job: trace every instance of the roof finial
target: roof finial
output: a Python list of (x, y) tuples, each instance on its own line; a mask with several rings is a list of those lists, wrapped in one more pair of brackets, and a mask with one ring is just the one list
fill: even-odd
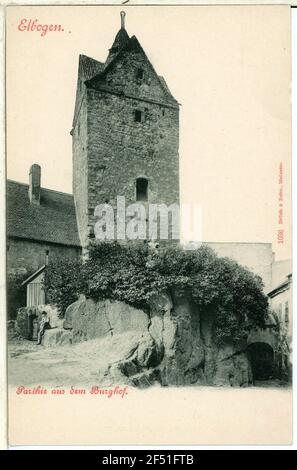
[(120, 12), (121, 18), (121, 28), (125, 29), (125, 19), (126, 13), (123, 11)]

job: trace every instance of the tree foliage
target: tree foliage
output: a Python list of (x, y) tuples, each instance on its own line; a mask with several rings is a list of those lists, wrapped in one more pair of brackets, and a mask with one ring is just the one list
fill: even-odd
[(61, 317), (63, 316), (67, 307), (78, 299), (79, 293), (83, 291), (82, 282), (83, 284), (83, 263), (79, 260), (64, 260), (63, 263), (59, 262), (52, 262), (46, 267), (44, 279), (44, 286), (46, 294), (46, 302), (56, 304), (58, 307)]
[(29, 275), (26, 270), (25, 272), (14, 272), (8, 273), (7, 278), (7, 318), (12, 320), (16, 318), (17, 313), (17, 309), (25, 305), (26, 305), (26, 287), (22, 286), (22, 283)]
[(244, 338), (253, 327), (263, 327), (267, 311), (267, 299), (263, 292), (263, 285), (260, 277), (255, 275), (229, 258), (219, 258), (207, 245), (195, 250), (184, 250), (178, 246), (165, 245), (156, 250), (151, 250), (147, 243), (138, 243), (120, 244), (116, 242), (95, 243), (90, 247), (89, 258), (85, 263), (67, 263), (48, 266), (45, 278), (46, 289), (49, 299), (58, 305), (62, 315), (68, 305), (78, 298), (79, 293), (96, 300), (113, 299), (122, 301), (139, 308), (149, 309), (151, 296), (163, 292), (185, 296), (196, 305), (203, 314), (213, 315), (217, 342), (238, 341)]

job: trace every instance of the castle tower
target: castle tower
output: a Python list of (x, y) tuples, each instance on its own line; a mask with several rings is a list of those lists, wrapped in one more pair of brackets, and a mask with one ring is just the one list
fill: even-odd
[(95, 221), (94, 210), (98, 204), (108, 203), (115, 207), (117, 196), (124, 196), (128, 205), (140, 200), (145, 203), (166, 204), (179, 203), (179, 105), (170, 92), (163, 77), (158, 75), (135, 36), (129, 37), (125, 27), (125, 13), (121, 11), (121, 26), (110, 49), (105, 64), (80, 54), (79, 61), (76, 100), (72, 131), (73, 145), (73, 187), (80, 238), (83, 247), (87, 246), (89, 239), (92, 235)]

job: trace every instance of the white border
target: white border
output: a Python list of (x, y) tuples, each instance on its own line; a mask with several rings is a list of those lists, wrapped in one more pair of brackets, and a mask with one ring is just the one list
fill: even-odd
[[(12, 3), (9, 1), (1, 0), (0, 17), (0, 80), (1, 84), (0, 91), (0, 131), (1, 135), (0, 144), (0, 220), (4, 222), (0, 224), (0, 301), (1, 305), (0, 316), (0, 435), (0, 449), (7, 449), (7, 414), (6, 361), (6, 296), (5, 287), (6, 265), (5, 222), (5, 101), (5, 75), (4, 71), (5, 49), (5, 6)], [(16, 450), (67, 450), (85, 450), (89, 449), (104, 450), (119, 450), (123, 449), (132, 450), (172, 449), (203, 450), (209, 449), (244, 450), (262, 449), (267, 450), (293, 450), (297, 448), (295, 426), (297, 415), (297, 409), (294, 405), (294, 434), (292, 446), (26, 446), (12, 447)], [(292, 13), (291, 45), (292, 49), (292, 175), (295, 175), (297, 168), (297, 47), (297, 9), (293, 8)], [(269, 0), (265, 1), (235, 0), (231, 1), (221, 0), (207, 1), (192, 0), (184, 1), (180, 0), (156, 1), (130, 0), (124, 6), (146, 4), (150, 5), (159, 4), (178, 4), (217, 5), (228, 4), (239, 5), (256, 4), (269, 5), (276, 4), (297, 5), (297, 0), (288, 1), (284, 0)], [(112, 5), (125, 3), (124, 1), (84, 0), (77, 1), (71, 0), (58, 0), (50, 2), (42, 2), (38, 0), (25, 1), (15, 0), (13, 5), (31, 5), (38, 4), (51, 5), (68, 4), (92, 5), (99, 4)], [(292, 180), (293, 227), (296, 215), (297, 187)], [(293, 363), (294, 377), (296, 377), (297, 363), (295, 340), (297, 333), (297, 321), (294, 321), (294, 342)], [(293, 238), (293, 273), (297, 264), (296, 247), (297, 241)], [(294, 281), (293, 282), (293, 311), (297, 311), (297, 294)], [(294, 387), (294, 404), (296, 397), (296, 387)]]
[(7, 388), (6, 333), (6, 250), (5, 195), (6, 180), (5, 161), (5, 69), (4, 65), (5, 57), (5, 10), (1, 6), (0, 13), (0, 221), (2, 222), (0, 225), (0, 418), (0, 449), (5, 449), (7, 446)]

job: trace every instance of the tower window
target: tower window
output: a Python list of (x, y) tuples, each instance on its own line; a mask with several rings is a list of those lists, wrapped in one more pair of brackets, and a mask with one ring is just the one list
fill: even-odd
[(289, 321), (289, 305), (287, 300), (285, 303), (285, 322), (288, 323)]
[(135, 110), (134, 115), (135, 122), (141, 122), (142, 120), (142, 113), (143, 115), (142, 111), (139, 110)]
[(283, 304), (279, 303), (278, 308), (278, 312), (279, 320), (282, 321), (283, 321), (282, 314), (282, 305)]
[(145, 178), (138, 178), (136, 181), (136, 200), (139, 201), (147, 201), (148, 199), (148, 180)]
[(138, 80), (142, 80), (144, 76), (144, 72), (142, 68), (138, 68), (136, 73), (136, 77)]

